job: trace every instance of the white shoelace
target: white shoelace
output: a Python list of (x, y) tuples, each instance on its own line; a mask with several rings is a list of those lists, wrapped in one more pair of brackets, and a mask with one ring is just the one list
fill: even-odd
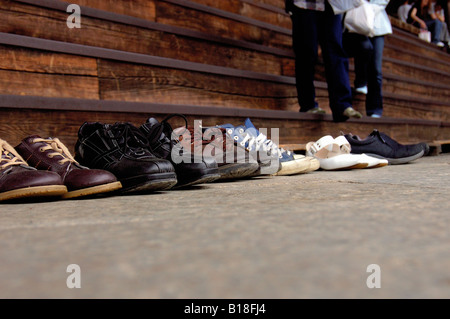
[(245, 146), (248, 141), (248, 149), (253, 151), (253, 146), (255, 146), (255, 150), (258, 151), (262, 150), (269, 153), (269, 155), (275, 154), (280, 158), (282, 158), (282, 154), (287, 153), (290, 157), (291, 153), (290, 152), (278, 147), (272, 140), (268, 139), (265, 135), (261, 133), (256, 137), (255, 137), (247, 132), (244, 132), (241, 128), (239, 133), (243, 134), (246, 133), (240, 145)]

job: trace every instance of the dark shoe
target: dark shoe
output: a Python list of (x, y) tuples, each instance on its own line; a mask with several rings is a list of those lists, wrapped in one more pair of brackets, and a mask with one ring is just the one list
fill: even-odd
[(0, 201), (22, 198), (49, 196), (60, 196), (67, 193), (67, 188), (62, 183), (61, 177), (57, 174), (53, 172), (43, 171), (39, 171), (27, 165), (21, 156), (16, 152), (14, 148), (5, 141), (0, 139)]
[(428, 143), (423, 143), (425, 142), (419, 144), (423, 145), (422, 146), (424, 150), (424, 155), (422, 156), (426, 156), (429, 155), (430, 151), (430, 147)]
[(149, 141), (149, 150), (158, 157), (171, 161), (175, 169), (177, 175), (178, 183), (175, 187), (184, 187), (198, 184), (211, 182), (220, 178), (217, 163), (213, 157), (209, 157), (203, 156), (203, 153), (195, 153), (192, 142), (187, 144), (188, 149), (182, 148), (179, 139), (172, 136), (173, 130), (168, 120), (176, 116), (183, 118), (186, 124), (184, 128), (180, 128), (185, 132), (187, 125), (187, 120), (182, 114), (175, 114), (167, 117), (160, 122), (154, 118), (149, 118), (140, 128)]
[(61, 176), (63, 183), (68, 188), (68, 193), (64, 194), (62, 198), (72, 198), (86, 196), (114, 191), (121, 188), (121, 184), (112, 173), (104, 170), (94, 169), (90, 169), (77, 163), (64, 144), (57, 138), (50, 138), (44, 139), (39, 136), (35, 135), (24, 138), (19, 145), (15, 147), (16, 151), (22, 156), (29, 165), (39, 170), (51, 171), (57, 173)]
[[(217, 160), (220, 176), (220, 180), (230, 180), (246, 178), (253, 176), (260, 166), (254, 158), (252, 158), (248, 151), (237, 146), (235, 142), (227, 133), (226, 128), (214, 127), (206, 127), (201, 129), (201, 141), (201, 152), (209, 154)], [(196, 136), (193, 128), (189, 128), (192, 136)]]
[(78, 139), (75, 148), (75, 159), (82, 165), (92, 168), (103, 169), (108, 171), (115, 175), (122, 185), (121, 193), (130, 193), (150, 191), (165, 190), (172, 188), (177, 182), (177, 177), (173, 165), (167, 160), (158, 158), (148, 150), (148, 140), (142, 134), (139, 129), (129, 123), (117, 123), (113, 125), (96, 122), (92, 123), (86, 122), (80, 127), (78, 134)]
[(374, 130), (366, 139), (362, 140), (358, 136), (350, 134), (345, 135), (351, 146), (351, 153), (360, 154), (364, 153), (367, 155), (388, 160), (389, 164), (402, 164), (410, 162), (423, 156), (425, 151), (423, 143), (404, 145), (398, 143), (387, 135), (376, 130)]
[(307, 112), (306, 110), (306, 113), (315, 114), (326, 114), (326, 111), (319, 107), (315, 107), (311, 109), (310, 108)]
[(358, 119), (362, 118), (362, 114), (354, 109), (355, 108), (349, 107), (348, 108), (347, 107), (343, 113), (344, 116), (350, 118), (354, 118)]

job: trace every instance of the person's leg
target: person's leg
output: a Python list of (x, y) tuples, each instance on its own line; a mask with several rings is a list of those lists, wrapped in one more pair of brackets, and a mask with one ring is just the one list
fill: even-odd
[(378, 36), (370, 39), (373, 47), (373, 54), (372, 58), (369, 63), (368, 72), (368, 93), (366, 97), (366, 112), (368, 116), (381, 116), (383, 111), (382, 83), (383, 78), (382, 73), (382, 62), (384, 46), (384, 36)]
[(442, 25), (440, 37), (441, 41), (445, 43), (445, 44), (449, 44), (450, 42), (450, 35), (447, 24), (446, 22), (442, 22)]
[(325, 67), (326, 78), (328, 86), (329, 101), (333, 116), (334, 121), (341, 122), (349, 119), (342, 114), (347, 108), (352, 106), (352, 95), (349, 81), (348, 66), (348, 58), (342, 46), (342, 15), (335, 15), (330, 5), (326, 2), (326, 12), (321, 12), (318, 16), (319, 23), (318, 30), (319, 42), (321, 46)]
[(432, 20), (426, 21), (426, 22), (428, 29), (431, 33), (432, 37), (431, 42), (435, 44), (439, 42), (440, 42), (440, 36), (442, 27), (442, 23), (440, 20), (434, 19), (436, 20)]
[(357, 41), (357, 49), (354, 56), (355, 75), (355, 79), (354, 84), (355, 88), (361, 88), (367, 86), (368, 80), (368, 67), (369, 61), (371, 61), (373, 57), (373, 46), (371, 42), (368, 37), (359, 34), (355, 34), (355, 41)]
[(368, 37), (356, 33), (344, 32), (343, 37), (343, 46), (346, 53), (349, 58), (354, 57), (355, 73), (354, 87), (359, 88), (363, 87), (367, 85), (367, 63), (371, 58), (373, 51), (372, 44)]
[(301, 112), (306, 112), (318, 106), (316, 100), (315, 89), (314, 84), (315, 68), (317, 61), (318, 50), (317, 31), (317, 21), (316, 12), (311, 10), (305, 10), (294, 7), (292, 17), (291, 15), (293, 32), (293, 47), (295, 55), (295, 71), (297, 94)]

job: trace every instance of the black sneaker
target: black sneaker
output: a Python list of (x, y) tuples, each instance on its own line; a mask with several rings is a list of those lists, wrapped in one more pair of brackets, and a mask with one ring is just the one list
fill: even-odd
[(149, 141), (149, 150), (158, 157), (165, 159), (170, 161), (174, 167), (177, 175), (178, 181), (177, 187), (185, 187), (198, 184), (212, 182), (220, 178), (217, 161), (212, 157), (205, 157), (200, 152), (198, 156), (192, 147), (194, 145), (189, 145), (190, 150), (181, 149), (174, 146), (180, 146), (180, 141), (172, 135), (173, 130), (168, 120), (174, 117), (180, 117), (184, 119), (185, 123), (184, 129), (187, 129), (187, 120), (185, 116), (180, 114), (174, 114), (167, 117), (160, 122), (154, 118), (150, 118), (139, 128)]
[(374, 130), (366, 139), (362, 140), (358, 136), (350, 134), (344, 135), (351, 145), (351, 153), (357, 154), (361, 154), (363, 153), (367, 155), (388, 160), (389, 164), (404, 164), (412, 161), (424, 156), (425, 150), (425, 143), (412, 144), (408, 145), (402, 145), (391, 138), (387, 135), (376, 130)]
[(75, 159), (81, 164), (87, 167), (107, 170), (114, 174), (122, 184), (121, 193), (132, 193), (149, 191), (166, 190), (172, 188), (177, 182), (177, 177), (173, 165), (168, 161), (164, 159), (158, 158), (148, 150), (148, 141), (142, 134), (139, 129), (128, 123), (117, 123), (113, 125), (96, 122), (92, 123), (86, 122), (79, 128), (78, 137), (75, 148)]

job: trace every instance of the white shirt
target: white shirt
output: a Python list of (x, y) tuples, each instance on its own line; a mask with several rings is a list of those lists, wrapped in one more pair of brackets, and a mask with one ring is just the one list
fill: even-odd
[(408, 14), (411, 8), (412, 8), (412, 4), (403, 4), (405, 5), (401, 5), (398, 9), (397, 14), (400, 20), (406, 23), (407, 22)]

